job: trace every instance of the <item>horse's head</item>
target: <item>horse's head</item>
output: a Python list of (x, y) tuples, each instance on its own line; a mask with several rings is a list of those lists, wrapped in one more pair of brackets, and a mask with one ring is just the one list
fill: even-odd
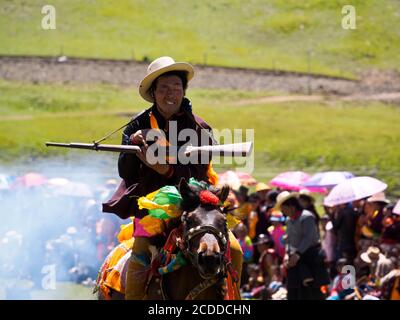
[(185, 247), (185, 251), (191, 262), (198, 270), (200, 275), (206, 279), (211, 278), (219, 274), (224, 269), (224, 258), (227, 249), (229, 236), (227, 227), (226, 216), (222, 209), (222, 204), (227, 198), (229, 191), (229, 187), (224, 187), (220, 190), (210, 186), (207, 190), (198, 186), (189, 185), (183, 178), (179, 186), (179, 190), (183, 199), (181, 204), (183, 228), (183, 240)]

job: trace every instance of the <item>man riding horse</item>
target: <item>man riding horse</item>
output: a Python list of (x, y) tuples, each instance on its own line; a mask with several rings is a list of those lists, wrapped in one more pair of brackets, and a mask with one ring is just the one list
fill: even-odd
[[(199, 181), (205, 181), (210, 184), (216, 184), (218, 178), (212, 167), (210, 155), (206, 161), (198, 156), (198, 160), (183, 164), (181, 158), (171, 153), (166, 156), (164, 161), (151, 161), (148, 156), (151, 146), (148, 139), (151, 129), (161, 131), (167, 138), (170, 128), (176, 128), (176, 136), (185, 129), (192, 129), (200, 146), (204, 139), (204, 130), (211, 130), (210, 126), (201, 119), (192, 113), (192, 106), (190, 100), (185, 97), (188, 81), (193, 78), (194, 70), (190, 64), (182, 62), (175, 62), (171, 57), (160, 57), (149, 65), (147, 74), (140, 83), (139, 90), (140, 95), (147, 101), (152, 103), (152, 106), (135, 117), (123, 132), (122, 145), (136, 145), (141, 147), (141, 152), (136, 154), (121, 153), (118, 162), (119, 175), (123, 180), (127, 190), (134, 189), (134, 196), (131, 207), (124, 217), (135, 216), (134, 223), (134, 242), (127, 272), (125, 296), (126, 299), (140, 300), (144, 298), (145, 288), (147, 281), (144, 270), (151, 264), (150, 244), (152, 239), (143, 232), (139, 225), (139, 221), (148, 214), (147, 209), (139, 209), (136, 199), (168, 185), (178, 185), (182, 177), (189, 181), (192, 177)], [(229, 230), (229, 240), (232, 265), (240, 277), (242, 264), (242, 253), (239, 243)], [(159, 137), (155, 142), (161, 147), (180, 147), (187, 144), (188, 140), (172, 142)], [(207, 139), (207, 144), (211, 144), (213, 139), (210, 134)]]

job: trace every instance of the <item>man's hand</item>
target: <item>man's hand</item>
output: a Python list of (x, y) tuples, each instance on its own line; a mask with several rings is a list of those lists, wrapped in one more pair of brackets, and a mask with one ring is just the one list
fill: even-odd
[(136, 154), (138, 157), (144, 164), (158, 173), (162, 175), (165, 175), (170, 171), (171, 167), (169, 164), (161, 164), (159, 163), (151, 164), (147, 161), (146, 156), (147, 150), (148, 148), (147, 143), (145, 146), (141, 147), (141, 152), (136, 153)]
[(285, 254), (283, 260), (283, 264), (285, 268), (288, 268), (288, 264), (289, 258), (288, 254)]
[(130, 140), (132, 144), (137, 145), (142, 145), (147, 147), (146, 138), (146, 137), (148, 133), (151, 129), (142, 129), (137, 131), (130, 136)]
[(289, 268), (294, 267), (297, 263), (299, 261), (300, 257), (298, 254), (294, 253), (295, 254), (290, 255), (288, 263)]
[(285, 255), (284, 260), (283, 262), (285, 266), (285, 267), (289, 268), (294, 267), (297, 263), (299, 261), (300, 257), (298, 254), (295, 253), (290, 255), (286, 254)]

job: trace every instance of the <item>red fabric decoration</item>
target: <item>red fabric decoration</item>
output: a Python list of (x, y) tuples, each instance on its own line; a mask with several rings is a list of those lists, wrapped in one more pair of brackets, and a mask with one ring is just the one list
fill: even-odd
[(199, 194), (200, 202), (203, 204), (208, 204), (215, 205), (215, 206), (219, 204), (220, 200), (219, 199), (216, 195), (211, 192), (207, 190), (201, 190)]

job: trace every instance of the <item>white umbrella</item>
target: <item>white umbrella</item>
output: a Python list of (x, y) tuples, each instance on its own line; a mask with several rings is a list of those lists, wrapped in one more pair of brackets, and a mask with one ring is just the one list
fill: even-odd
[(47, 183), (48, 185), (53, 186), (62, 186), (67, 185), (70, 181), (68, 179), (64, 178), (52, 178), (47, 181)]
[(67, 184), (59, 185), (54, 186), (54, 190), (55, 194), (60, 195), (70, 196), (81, 197), (93, 197), (93, 193), (88, 185), (84, 183), (78, 182), (69, 181)]
[(379, 192), (383, 191), (387, 188), (387, 184), (377, 179), (371, 177), (365, 176), (360, 177), (355, 177), (344, 181), (335, 186), (324, 200), (324, 205), (330, 206), (334, 206), (358, 200), (369, 197)]
[(393, 213), (400, 215), (400, 200), (398, 200), (393, 210)]
[(10, 189), (10, 187), (11, 185), (9, 176), (8, 176), (4, 174), (0, 174), (0, 190), (6, 190)]

